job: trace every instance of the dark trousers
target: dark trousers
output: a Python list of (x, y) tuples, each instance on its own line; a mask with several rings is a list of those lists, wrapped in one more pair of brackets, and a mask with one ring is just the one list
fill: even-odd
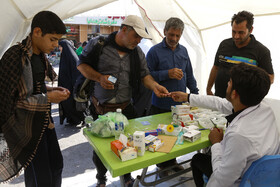
[[(153, 105), (152, 105), (150, 110), (150, 114), (152, 115), (159, 114), (167, 112), (170, 112), (171, 110), (172, 109), (168, 110), (159, 108)], [(158, 167), (163, 168), (171, 166), (175, 164), (176, 163), (176, 159), (175, 158), (158, 164), (155, 165)]]
[(30, 163), (24, 172), (25, 183), (26, 187), (61, 187), (63, 164), (63, 159), (56, 135), (55, 129), (49, 129), (47, 128), (43, 135), (42, 139), (38, 146), (35, 156)]
[[(93, 152), (93, 163), (95, 164), (97, 171), (97, 173), (96, 178), (101, 181), (106, 181), (106, 175), (105, 177), (107, 170), (106, 168), (98, 156), (95, 152), (94, 150)], [(134, 108), (130, 103), (122, 112), (128, 119), (132, 119), (136, 117), (137, 115), (137, 114)], [(124, 181), (126, 182), (130, 180), (131, 178), (131, 173), (129, 173), (124, 175)]]
[(191, 162), (192, 171), (194, 180), (197, 187), (203, 187), (204, 185), (203, 174), (205, 174), (209, 179), (212, 173), (213, 173), (211, 160), (211, 156), (206, 154), (199, 153), (195, 155), (194, 155)]

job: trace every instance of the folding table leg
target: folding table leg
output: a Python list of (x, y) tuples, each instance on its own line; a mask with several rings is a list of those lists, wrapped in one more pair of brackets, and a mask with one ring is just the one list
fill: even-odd
[(119, 175), (121, 187), (125, 187), (125, 185), (124, 176), (122, 174), (120, 177)]

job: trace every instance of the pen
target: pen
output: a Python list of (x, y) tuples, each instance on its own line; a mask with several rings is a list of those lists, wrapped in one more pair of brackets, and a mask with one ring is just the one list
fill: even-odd
[(200, 131), (203, 130), (207, 130), (207, 128), (206, 128), (197, 129)]
[(221, 129), (217, 128), (217, 126), (212, 120), (211, 118), (210, 120), (214, 126), (215, 129), (216, 127), (219, 132), (221, 131), (219, 130)]

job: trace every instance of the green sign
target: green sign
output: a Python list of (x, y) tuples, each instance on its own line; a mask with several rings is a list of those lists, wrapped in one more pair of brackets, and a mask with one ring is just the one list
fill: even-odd
[(113, 25), (117, 24), (117, 20), (113, 20), (105, 18), (106, 19), (97, 19), (87, 18), (87, 23), (89, 24), (104, 25)]

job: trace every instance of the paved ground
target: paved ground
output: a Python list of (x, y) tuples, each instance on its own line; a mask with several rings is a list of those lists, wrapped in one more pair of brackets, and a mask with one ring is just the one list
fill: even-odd
[[(53, 105), (52, 115), (55, 121), (56, 130), (63, 156), (64, 160), (63, 178), (62, 185), (64, 187), (94, 187), (96, 184), (95, 176), (96, 174), (96, 170), (94, 165), (91, 159), (92, 155), (92, 148), (85, 138), (82, 133), (82, 129), (80, 128), (64, 125), (66, 124), (61, 125), (59, 124), (58, 109), (58, 104)], [(23, 187), (24, 185), (23, 172), (20, 176), (9, 183), (0, 185), (2, 187)], [(107, 185), (110, 187), (116, 187), (120, 186), (119, 178), (112, 178), (108, 172), (107, 173), (108, 180)], [(194, 187), (193, 180), (180, 186)], [(180, 179), (181, 178), (177, 178), (170, 182), (161, 184), (161, 186), (170, 186), (171, 183)], [(135, 177), (141, 174), (141, 169), (132, 173), (132, 176)], [(179, 158), (179, 160), (184, 160), (193, 155), (191, 154)], [(149, 171), (155, 171), (155, 166), (149, 167)], [(154, 181), (154, 176), (151, 176), (147, 181)], [(189, 176), (190, 172), (186, 175)]]

